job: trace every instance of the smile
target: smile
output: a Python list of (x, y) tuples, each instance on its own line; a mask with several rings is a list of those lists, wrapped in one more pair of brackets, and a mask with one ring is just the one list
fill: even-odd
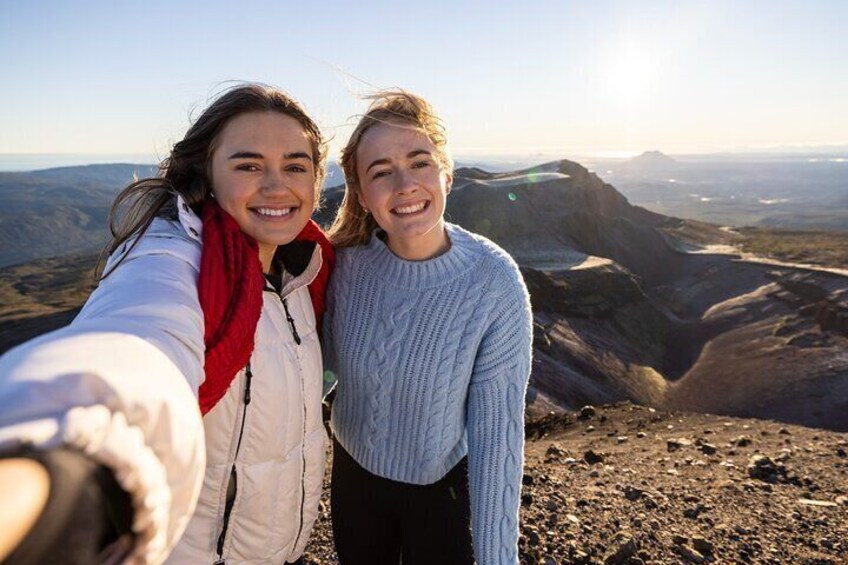
[(289, 207), (285, 208), (254, 208), (250, 210), (261, 216), (268, 217), (281, 217), (286, 216), (296, 209), (295, 207)]
[(429, 201), (420, 201), (420, 202), (413, 204), (396, 207), (391, 209), (391, 213), (395, 215), (405, 216), (419, 213), (428, 208), (430, 203)]

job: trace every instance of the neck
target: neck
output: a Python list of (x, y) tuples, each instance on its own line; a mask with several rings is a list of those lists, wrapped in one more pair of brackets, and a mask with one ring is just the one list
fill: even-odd
[(271, 272), (273, 258), (275, 254), (277, 247), (276, 245), (269, 245), (259, 243), (259, 257), (262, 267), (263, 273), (268, 274)]
[(422, 261), (431, 259), (444, 253), (449, 249), (451, 244), (446, 232), (443, 219), (433, 229), (426, 233), (416, 237), (408, 239), (396, 238), (389, 238), (386, 242), (389, 248), (394, 254), (402, 259), (410, 261)]

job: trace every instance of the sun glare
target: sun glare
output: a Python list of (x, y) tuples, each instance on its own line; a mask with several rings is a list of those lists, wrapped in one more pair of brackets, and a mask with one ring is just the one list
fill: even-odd
[(645, 52), (634, 49), (625, 49), (616, 55), (609, 66), (607, 76), (608, 86), (610, 93), (616, 100), (629, 103), (636, 102), (646, 97), (652, 89), (656, 82), (658, 71), (656, 60)]

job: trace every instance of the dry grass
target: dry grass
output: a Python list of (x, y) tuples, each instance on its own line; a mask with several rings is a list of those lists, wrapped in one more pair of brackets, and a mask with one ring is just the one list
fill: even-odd
[(38, 335), (69, 323), (95, 286), (93, 271), (97, 256), (88, 254), (38, 260), (0, 269), (0, 353), (15, 345)]
[(838, 268), (848, 268), (848, 231), (788, 230), (750, 227), (736, 230), (739, 234), (733, 243), (746, 252), (768, 257), (787, 262), (810, 264)]

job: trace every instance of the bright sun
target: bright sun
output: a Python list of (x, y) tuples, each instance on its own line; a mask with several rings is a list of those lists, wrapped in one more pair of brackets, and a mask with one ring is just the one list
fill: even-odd
[(609, 66), (607, 78), (609, 91), (613, 98), (619, 101), (629, 103), (636, 102), (646, 97), (655, 85), (658, 72), (656, 59), (646, 53), (631, 49), (627, 49), (617, 55)]

